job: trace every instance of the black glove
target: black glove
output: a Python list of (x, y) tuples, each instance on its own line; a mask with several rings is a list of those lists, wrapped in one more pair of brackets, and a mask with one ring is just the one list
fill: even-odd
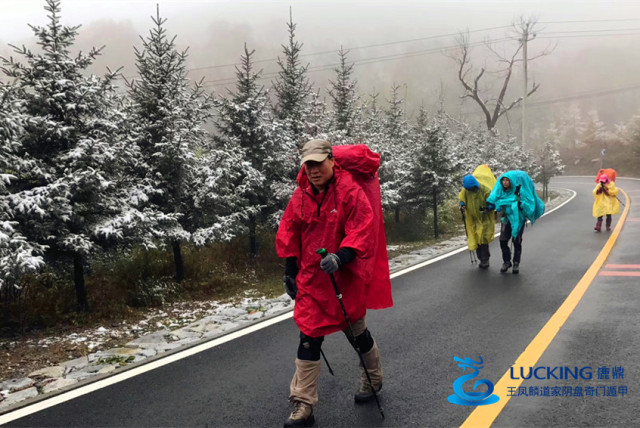
[(479, 208), (479, 211), (483, 213), (488, 213), (488, 212), (492, 211), (488, 206), (484, 206)]
[(297, 288), (296, 284), (295, 277), (285, 275), (283, 278), (284, 285), (285, 291), (290, 297), (294, 301), (297, 294)]
[(516, 196), (520, 196), (520, 191), (521, 185), (517, 185), (515, 190), (515, 194)]
[(321, 259), (320, 266), (323, 271), (328, 274), (332, 274), (338, 270), (342, 264), (340, 260), (339, 256), (334, 253), (330, 253)]

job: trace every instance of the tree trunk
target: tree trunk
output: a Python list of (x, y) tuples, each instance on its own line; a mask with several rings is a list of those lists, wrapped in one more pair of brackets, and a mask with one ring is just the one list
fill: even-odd
[(77, 306), (79, 311), (85, 312), (89, 311), (86, 288), (85, 289), (84, 272), (83, 259), (81, 255), (77, 253), (73, 253), (74, 275), (74, 282), (77, 301)]
[(438, 217), (437, 194), (437, 190), (435, 186), (432, 186), (433, 198), (433, 205), (434, 227), (434, 236), (436, 240), (439, 236), (438, 229)]
[(397, 206), (395, 208), (395, 222), (397, 225), (400, 221), (400, 208), (401, 207)]
[(249, 247), (251, 257), (256, 257), (258, 252), (258, 246), (256, 230), (256, 220), (255, 216), (251, 216), (249, 220), (249, 243), (250, 249)]
[(181, 282), (184, 278), (184, 264), (182, 256), (181, 251), (180, 241), (176, 240), (172, 241), (172, 245), (174, 257), (175, 271), (175, 277), (176, 281)]

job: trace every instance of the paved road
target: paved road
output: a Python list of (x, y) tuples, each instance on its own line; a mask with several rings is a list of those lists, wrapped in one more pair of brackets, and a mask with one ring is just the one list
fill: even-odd
[[(463, 374), (452, 357), (483, 357), (485, 364), (480, 376), (497, 383), (565, 300), (604, 247), (608, 233), (594, 233), (591, 214), (593, 179), (568, 177), (555, 180), (553, 185), (577, 190), (577, 198), (525, 230), (520, 275), (499, 274), (500, 252), (497, 240), (491, 245), (492, 265), (487, 272), (470, 266), (468, 253), (464, 252), (393, 279), (395, 308), (368, 313), (368, 324), (380, 344), (386, 378), (382, 396), (386, 419), (382, 422), (374, 404), (357, 406), (351, 400), (358, 378), (357, 357), (339, 334), (326, 339), (324, 349), (337, 376), (331, 377), (325, 369), (319, 385), (321, 402), (316, 409), (317, 426), (334, 427), (371, 426), (460, 426), (475, 408), (449, 404), (453, 381)], [(297, 345), (297, 329), (291, 319), (173, 363), (11, 422), (11, 426), (281, 426), (289, 411), (286, 399)], [(637, 410), (640, 391), (637, 333), (640, 326), (638, 276), (598, 276), (536, 366), (623, 366), (628, 394), (622, 397), (513, 397), (495, 421), (495, 426), (638, 426)], [(640, 230), (640, 211), (634, 207), (606, 264), (640, 264), (636, 243)], [(632, 199), (640, 196), (640, 181), (618, 179), (618, 186), (628, 191)], [(623, 384), (594, 379), (572, 382), (578, 386)], [(537, 380), (521, 386), (555, 385)]]

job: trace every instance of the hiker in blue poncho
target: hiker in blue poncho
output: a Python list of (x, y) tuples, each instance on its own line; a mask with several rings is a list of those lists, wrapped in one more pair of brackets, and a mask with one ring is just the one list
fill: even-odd
[[(501, 274), (506, 272), (513, 266), (512, 273), (518, 274), (521, 257), (523, 232), (527, 219), (533, 224), (544, 212), (545, 208), (544, 202), (537, 195), (534, 183), (525, 171), (514, 170), (506, 172), (500, 176), (487, 200), (488, 207), (502, 213), (502, 225), (499, 239), (503, 258), (503, 264), (500, 270)], [(509, 246), (510, 238), (514, 244), (513, 264), (511, 260), (511, 252)]]

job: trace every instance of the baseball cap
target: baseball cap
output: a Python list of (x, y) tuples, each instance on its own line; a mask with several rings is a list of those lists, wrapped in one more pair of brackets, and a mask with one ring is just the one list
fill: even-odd
[(330, 155), (332, 154), (332, 145), (329, 141), (322, 139), (315, 139), (311, 140), (304, 144), (301, 150), (301, 165), (308, 161), (322, 162)]

